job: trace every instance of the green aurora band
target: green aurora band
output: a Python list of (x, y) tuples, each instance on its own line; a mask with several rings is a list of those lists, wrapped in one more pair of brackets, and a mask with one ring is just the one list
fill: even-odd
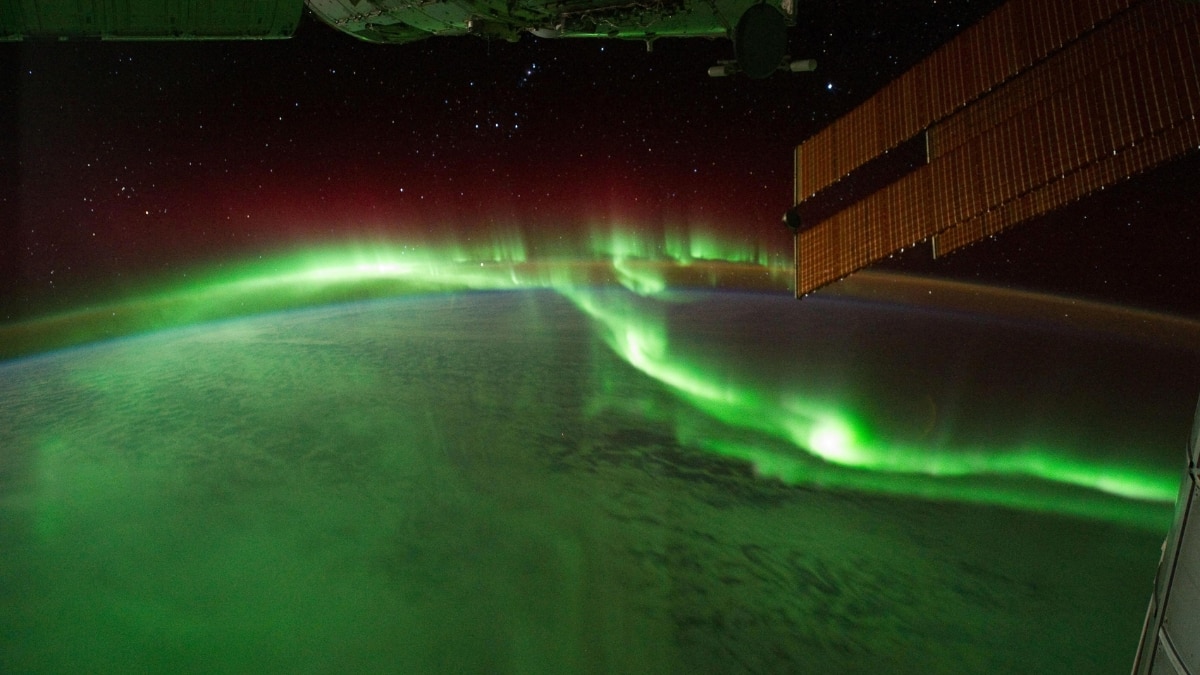
[[(1174, 502), (1180, 477), (1143, 466), (1092, 461), (1044, 448), (996, 449), (915, 447), (871, 438), (866, 425), (845, 410), (795, 394), (713, 376), (711, 364), (689, 361), (688, 356), (671, 347), (665, 324), (629, 297), (586, 290), (559, 289), (596, 322), (607, 345), (627, 363), (665, 386), (689, 405), (704, 414), (701, 422), (685, 417), (674, 418), (676, 436), (683, 445), (750, 462), (759, 475), (777, 478), (785, 483), (840, 488), (878, 493), (985, 504), (1115, 521), (1160, 530), (1169, 514), (1160, 506)], [(753, 443), (721, 433), (721, 427), (746, 429), (780, 439), (784, 444)], [(1053, 483), (1069, 489), (1048, 489)], [(705, 424), (703, 417), (720, 424)]]
[(813, 485), (889, 495), (975, 503), (1104, 520), (1159, 531), (1167, 526), (1179, 483), (1177, 474), (1129, 463), (1093, 461), (1043, 447), (1001, 449), (913, 447), (872, 438), (869, 427), (840, 405), (715, 374), (732, 371), (690, 356), (674, 345), (659, 308), (675, 299), (674, 288), (734, 288), (786, 291), (792, 273), (790, 261), (770, 256), (753, 246), (675, 231), (653, 238), (596, 229), (582, 251), (530, 246), (517, 232), (476, 244), (448, 243), (420, 247), (380, 242), (303, 251), (191, 277), (192, 281), (81, 310), (0, 327), (1, 358), (120, 336), (266, 312), (353, 300), (415, 293), (544, 289), (559, 292), (590, 318), (599, 337), (625, 363), (670, 391), (693, 415), (641, 409), (637, 414), (665, 417), (682, 445), (749, 462), (758, 474), (796, 485)]

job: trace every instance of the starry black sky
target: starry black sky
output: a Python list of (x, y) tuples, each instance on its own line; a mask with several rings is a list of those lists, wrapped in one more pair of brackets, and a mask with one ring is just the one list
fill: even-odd
[[(790, 38), (792, 56), (818, 59), (818, 72), (759, 80), (707, 78), (706, 68), (733, 53), (727, 40), (660, 40), (649, 53), (642, 42), (541, 40), (528, 35), (516, 43), (445, 37), (402, 46), (365, 45), (308, 17), (292, 40), (250, 43), (28, 43), (0, 45), (0, 221), (3, 225), (0, 322), (93, 302), (106, 292), (148, 277), (166, 279), (198, 266), (350, 237), (426, 238), (483, 236), (490, 228), (516, 228), (545, 237), (573, 236), (589, 227), (653, 228), (680, 223), (707, 228), (772, 251), (790, 251), (790, 239), (777, 220), (791, 202), (792, 147), (853, 107), (994, 6), (996, 1), (905, 2), (814, 2), (803, 9)], [(1087, 296), (1181, 313), (1200, 313), (1197, 228), (1196, 161), (1187, 160), (936, 263), (920, 247), (882, 266)]]

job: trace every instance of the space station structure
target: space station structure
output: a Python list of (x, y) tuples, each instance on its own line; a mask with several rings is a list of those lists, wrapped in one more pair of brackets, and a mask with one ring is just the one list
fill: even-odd
[(799, 298), (903, 249), (929, 240), (936, 258), (1200, 148), (1200, 2), (1180, 0), (1008, 0), (859, 106), (795, 147), (793, 204), (783, 219), (795, 237), (795, 294)]
[(1200, 675), (1200, 402), (1198, 402), (1192, 430), (1187, 447), (1187, 465), (1177, 501), (1173, 524), (1164, 542), (1157, 574), (1133, 668), (1132, 675)]
[(400, 45), (436, 36), (477, 36), (490, 39), (515, 40), (527, 32), (542, 38), (600, 38), (644, 41), (649, 49), (656, 39), (686, 37), (727, 38), (733, 41), (735, 59), (721, 63), (711, 75), (743, 73), (752, 78), (764, 78), (778, 71), (795, 72), (811, 70), (813, 61), (787, 58), (787, 28), (795, 23), (795, 0), (170, 0), (78, 0), (47, 2), (43, 0), (0, 0), (0, 42), (35, 39), (184, 40), (282, 39), (294, 35), (305, 7), (322, 23), (365, 42)]

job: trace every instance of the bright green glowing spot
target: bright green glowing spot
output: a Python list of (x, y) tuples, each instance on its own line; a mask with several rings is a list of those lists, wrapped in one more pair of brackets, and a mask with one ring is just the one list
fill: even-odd
[(808, 436), (807, 445), (814, 453), (827, 460), (838, 464), (853, 465), (861, 459), (855, 448), (852, 434), (846, 425), (835, 419), (824, 420), (811, 430)]

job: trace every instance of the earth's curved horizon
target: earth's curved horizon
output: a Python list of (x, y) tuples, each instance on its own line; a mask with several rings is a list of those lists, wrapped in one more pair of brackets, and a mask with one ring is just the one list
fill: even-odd
[[(0, 324), (0, 361), (100, 341), (198, 323), (356, 300), (472, 290), (556, 289), (622, 287), (642, 296), (664, 296), (676, 291), (713, 290), (789, 294), (793, 267), (762, 252), (698, 248), (668, 249), (616, 233), (585, 256), (527, 257), (519, 244), (496, 245), (490, 254), (444, 247), (423, 251), (403, 245), (378, 243), (306, 250), (224, 266), (201, 267), (182, 274), (183, 282), (144, 280), (123, 291), (111, 290), (85, 303)], [(1200, 320), (1068, 296), (893, 272), (863, 271), (822, 289), (819, 298), (849, 298), (979, 314), (1008, 315), (1090, 331), (1118, 334), (1187, 350), (1200, 339)]]

